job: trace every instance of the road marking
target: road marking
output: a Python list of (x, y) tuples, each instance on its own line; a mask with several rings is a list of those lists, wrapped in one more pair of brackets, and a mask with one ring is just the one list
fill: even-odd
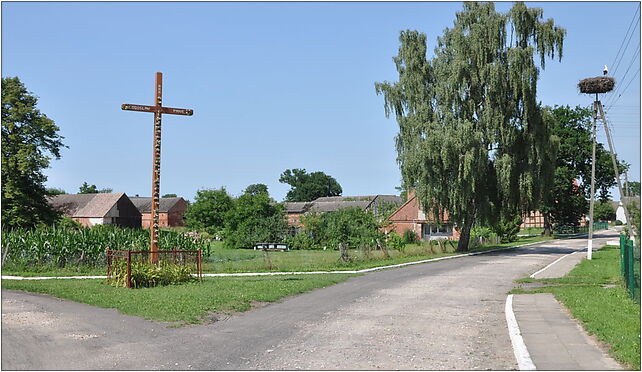
[(513, 296), (512, 294), (507, 297), (505, 308), (506, 319), (513, 350), (518, 363), (519, 370), (537, 370), (531, 358), (523, 339), (513, 311)]
[(550, 264), (546, 266), (540, 270), (530, 275), (530, 278), (534, 278), (535, 276), (536, 275), (544, 271), (563, 259), (568, 256), (578, 253), (578, 251), (576, 251), (569, 254), (563, 256), (554, 261)]

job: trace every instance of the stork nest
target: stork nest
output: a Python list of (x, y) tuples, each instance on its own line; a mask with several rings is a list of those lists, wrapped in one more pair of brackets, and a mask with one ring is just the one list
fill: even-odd
[(603, 76), (598, 76), (600, 77), (589, 78), (581, 80), (578, 84), (578, 87), (581, 93), (593, 94), (598, 93), (605, 93), (609, 92), (613, 90), (615, 84), (615, 80), (611, 77)]

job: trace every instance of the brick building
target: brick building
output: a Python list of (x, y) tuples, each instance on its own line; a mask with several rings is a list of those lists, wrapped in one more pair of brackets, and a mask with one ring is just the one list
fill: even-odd
[(410, 191), (408, 194), (408, 200), (395, 211), (388, 219), (390, 225), (386, 228), (386, 232), (393, 231), (402, 236), (406, 230), (410, 230), (414, 232), (420, 240), (448, 239), (455, 240), (459, 239), (460, 233), (448, 219), (448, 214), (446, 211), (438, 223), (434, 217), (427, 213), (422, 209), (414, 192)]
[[(167, 227), (184, 226), (184, 221), (183, 217), (188, 205), (186, 201), (181, 197), (172, 197), (168, 198), (159, 198), (159, 227)], [(137, 197), (130, 197), (130, 199), (142, 216), (142, 228), (150, 228), (151, 222), (151, 209), (152, 197)]]
[(73, 219), (83, 225), (88, 227), (103, 224), (111, 224), (124, 227), (137, 228), (141, 226), (141, 214), (125, 193), (98, 193), (96, 194), (65, 194), (48, 197), (48, 201), (52, 207), (64, 215)]

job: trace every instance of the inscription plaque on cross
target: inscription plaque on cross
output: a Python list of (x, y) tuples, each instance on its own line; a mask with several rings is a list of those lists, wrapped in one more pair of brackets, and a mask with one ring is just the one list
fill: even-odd
[(189, 109), (162, 107), (162, 73), (157, 71), (155, 81), (155, 106), (131, 104), (124, 104), (121, 106), (122, 110), (145, 112), (154, 113), (153, 151), (152, 194), (151, 214), (152, 220), (150, 226), (150, 250), (151, 252), (150, 259), (153, 263), (158, 261), (158, 255), (159, 231), (159, 204), (160, 182), (160, 166), (161, 144), (161, 120), (162, 114), (167, 114), (184, 115), (189, 116), (193, 115), (193, 110)]

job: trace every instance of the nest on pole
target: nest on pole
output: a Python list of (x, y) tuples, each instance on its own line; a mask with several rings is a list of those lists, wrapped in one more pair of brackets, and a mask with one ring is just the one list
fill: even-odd
[(600, 77), (589, 78), (581, 80), (578, 84), (578, 87), (581, 93), (593, 94), (600, 93), (606, 93), (612, 91), (614, 87), (615, 83), (614, 78), (605, 76), (598, 76)]

